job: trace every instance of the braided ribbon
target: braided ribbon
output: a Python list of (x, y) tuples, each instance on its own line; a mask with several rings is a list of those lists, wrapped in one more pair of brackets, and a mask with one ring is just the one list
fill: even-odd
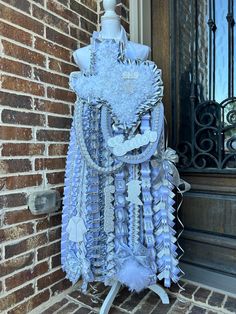
[[(171, 169), (172, 175), (172, 184), (176, 186), (178, 192), (181, 196), (181, 200), (177, 208), (176, 212), (176, 216), (177, 220), (181, 227), (181, 231), (178, 234), (176, 238), (176, 243), (178, 247), (182, 253), (181, 253), (178, 258), (178, 262), (180, 260), (184, 253), (184, 251), (181, 246), (180, 246), (178, 241), (184, 229), (184, 226), (182, 222), (179, 217), (178, 213), (183, 201), (183, 193), (184, 193), (190, 190), (191, 186), (191, 185), (182, 179), (180, 178), (179, 173), (175, 165), (179, 160), (179, 158), (176, 152), (176, 151), (169, 147), (167, 147), (165, 151), (155, 159), (151, 161), (153, 167), (157, 167), (159, 168), (162, 164), (164, 168), (168, 168), (164, 166), (167, 164), (167, 166)], [(158, 176), (154, 179), (153, 184), (154, 182), (154, 188), (159, 186), (158, 185), (158, 181), (159, 183), (158, 177), (160, 176)], [(185, 290), (181, 285), (177, 282), (178, 285), (181, 290)], [(184, 271), (180, 270), (182, 274), (180, 277), (184, 276)], [(185, 188), (180, 189), (180, 186), (182, 186)]]

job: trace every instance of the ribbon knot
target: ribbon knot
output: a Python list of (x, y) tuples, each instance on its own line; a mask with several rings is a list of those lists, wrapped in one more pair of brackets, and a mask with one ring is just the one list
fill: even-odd
[(169, 147), (167, 147), (167, 149), (163, 152), (162, 156), (162, 160), (164, 160), (171, 161), (171, 162), (176, 164), (177, 162), (178, 164), (179, 158), (176, 152), (176, 151)]
[(139, 243), (135, 244), (133, 249), (131, 248), (127, 245), (122, 243), (121, 247), (118, 250), (116, 259), (118, 263), (122, 268), (122, 264), (126, 261), (130, 259), (136, 260), (137, 262), (143, 266), (148, 267), (146, 266), (150, 265), (150, 253), (148, 249), (141, 244)]
[[(189, 183), (180, 178), (179, 173), (175, 165), (177, 163), (178, 163), (179, 158), (176, 152), (176, 151), (169, 147), (167, 147), (167, 149), (159, 156), (151, 161), (153, 167), (157, 168), (161, 167), (162, 168), (167, 163), (172, 174), (173, 180), (172, 178), (172, 182), (178, 189), (178, 190), (181, 194), (185, 192), (190, 190), (191, 187)], [(159, 177), (158, 177), (154, 180), (154, 184), (158, 184)], [(182, 186), (181, 190), (180, 191), (179, 187)]]

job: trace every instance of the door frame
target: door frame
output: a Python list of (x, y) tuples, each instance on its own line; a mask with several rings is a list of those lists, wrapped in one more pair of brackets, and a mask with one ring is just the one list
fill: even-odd
[[(156, 30), (160, 35), (158, 37), (161, 42), (160, 49), (158, 52), (158, 59), (168, 58), (167, 68), (163, 69), (163, 75), (164, 87), (166, 84), (165, 92), (165, 96), (163, 100), (164, 103), (168, 103), (169, 105), (166, 109), (166, 113), (167, 121), (169, 121), (168, 132), (172, 136), (172, 122), (174, 118), (173, 116), (174, 110), (171, 101), (171, 91), (173, 87), (170, 79), (171, 77), (172, 61), (171, 50), (172, 52), (171, 34), (171, 16), (173, 0), (153, 0), (160, 5), (160, 12), (157, 12), (155, 19), (158, 21)], [(152, 0), (130, 0), (130, 40), (152, 47), (152, 12), (151, 8), (152, 4)], [(180, 262), (180, 267), (185, 273), (184, 279), (186, 279), (206, 285), (210, 286), (217, 290), (217, 289), (226, 291), (230, 293), (236, 293), (236, 278), (204, 268), (184, 262)], [(162, 23), (158, 17), (162, 17)], [(166, 26), (170, 28), (166, 31)], [(163, 36), (165, 44), (163, 46)], [(164, 21), (166, 17), (168, 20)], [(193, 188), (195, 183), (193, 182)]]
[(129, 10), (130, 18), (130, 39), (135, 42), (147, 45), (151, 47), (151, 0), (130, 0), (129, 6), (130, 6)]

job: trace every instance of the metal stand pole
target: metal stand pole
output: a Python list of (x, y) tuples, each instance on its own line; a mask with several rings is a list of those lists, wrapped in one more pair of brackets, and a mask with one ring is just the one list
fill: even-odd
[[(104, 301), (100, 311), (99, 314), (108, 314), (114, 300), (121, 286), (121, 283), (117, 281), (112, 286), (107, 296)], [(163, 287), (158, 284), (157, 284), (147, 287), (154, 292), (160, 297), (163, 304), (169, 304), (169, 298), (166, 292)]]

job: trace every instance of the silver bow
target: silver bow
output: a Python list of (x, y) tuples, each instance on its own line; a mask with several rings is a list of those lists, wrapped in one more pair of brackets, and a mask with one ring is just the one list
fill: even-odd
[(179, 158), (179, 157), (176, 152), (176, 151), (169, 147), (167, 147), (167, 148), (162, 155), (162, 160), (166, 160), (171, 161), (171, 162), (176, 164), (177, 162), (178, 164)]
[(149, 267), (147, 266), (150, 265), (150, 254), (149, 250), (140, 243), (136, 243), (138, 244), (135, 244), (133, 250), (128, 246), (126, 244), (122, 244), (120, 248), (118, 249), (116, 259), (118, 264), (122, 267), (122, 265), (125, 261), (130, 259), (135, 260), (140, 264), (145, 267)]
[[(176, 151), (169, 147), (167, 147), (167, 148), (162, 154), (160, 157), (158, 155), (157, 159), (153, 159), (151, 162), (153, 167), (157, 167), (159, 168), (160, 166), (164, 167), (168, 165), (171, 171), (173, 177), (173, 181), (172, 183), (178, 188), (182, 185), (184, 185), (184, 189), (181, 189), (182, 194), (183, 193), (190, 190), (191, 186), (191, 185), (182, 179), (180, 178), (179, 173), (175, 165), (179, 160), (179, 158), (176, 152)], [(158, 179), (157, 177), (155, 181), (154, 179), (154, 184), (157, 184)]]

